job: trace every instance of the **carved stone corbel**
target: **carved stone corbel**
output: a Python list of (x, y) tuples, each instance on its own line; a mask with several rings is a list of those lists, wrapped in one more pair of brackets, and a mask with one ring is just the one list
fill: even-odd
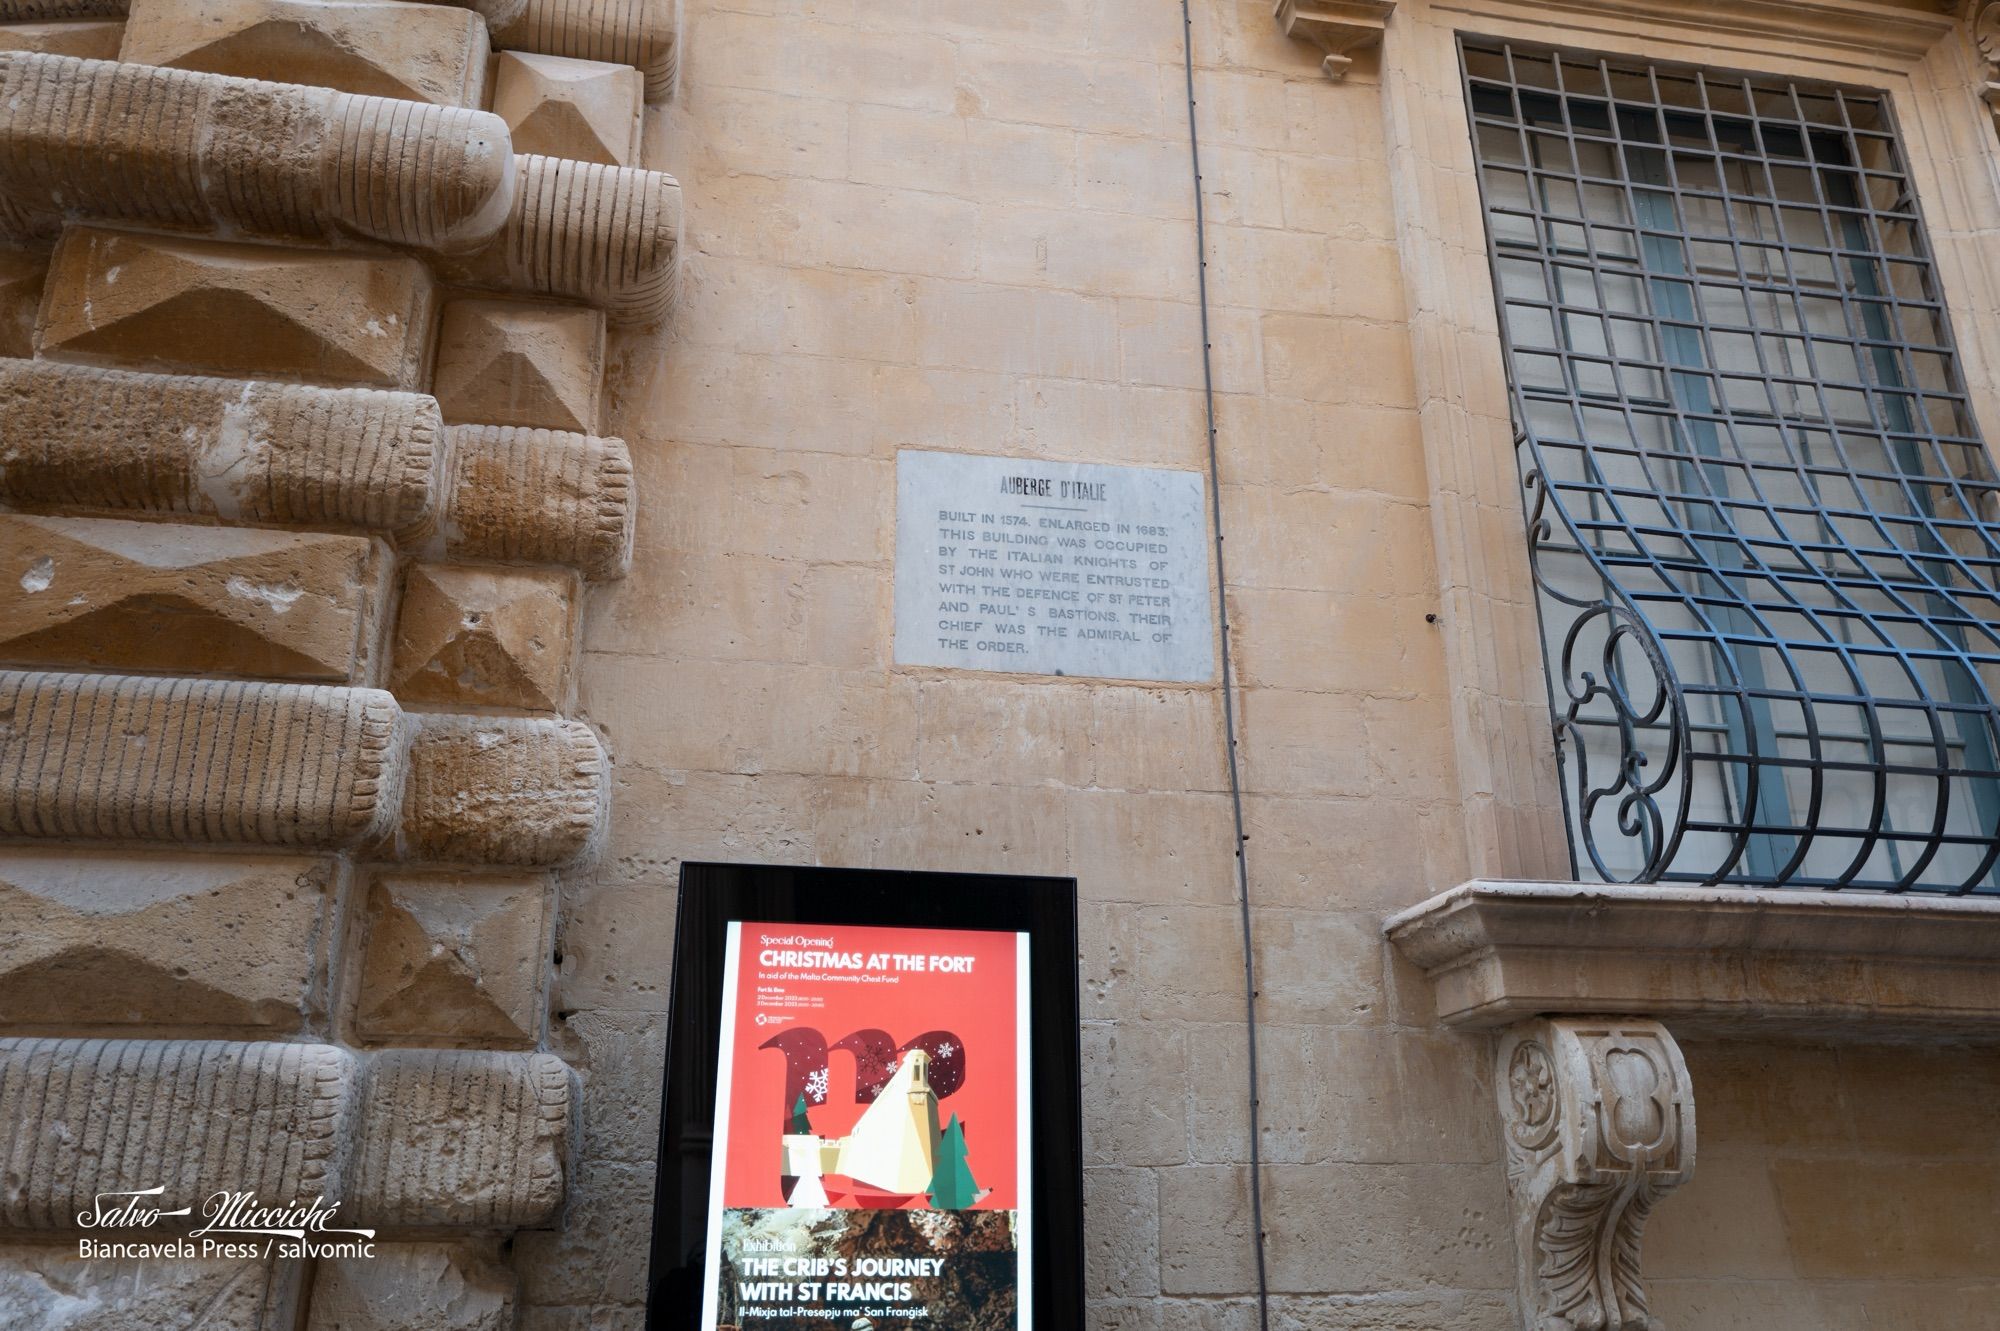
[(1497, 1055), (1497, 1093), (1506, 1141), (1508, 1178), (1517, 1242), (1519, 1287), (1526, 1331), (1663, 1331), (1663, 1323), (1648, 1313), (1640, 1262), (1643, 1226), (1660, 1198), (1692, 1177), (1695, 1158), (1695, 1112), (1690, 1078), (1674, 1038), (1662, 1025), (1646, 1020), (1559, 1018), (1525, 1021), (1502, 1034)]
[(1381, 43), (1388, 18), (1395, 8), (1395, 0), (1277, 0), (1275, 18), (1286, 36), (1311, 43), (1325, 52), (1322, 68), (1330, 79), (1342, 80), (1352, 65), (1352, 52)]

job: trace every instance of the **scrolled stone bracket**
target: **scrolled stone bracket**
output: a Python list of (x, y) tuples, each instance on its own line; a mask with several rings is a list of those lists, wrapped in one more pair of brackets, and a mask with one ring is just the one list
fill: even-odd
[(1322, 69), (1331, 80), (1343, 80), (1352, 65), (1354, 52), (1381, 43), (1388, 19), (1395, 9), (1395, 0), (1277, 0), (1274, 17), (1285, 36), (1311, 43), (1323, 51)]
[(1519, 1291), (1526, 1331), (1664, 1331), (1664, 1324), (1649, 1313), (1640, 1265), (1644, 1224), (1660, 1199), (1692, 1177), (1697, 1146), (1692, 1085), (1678, 1046), (1664, 1025), (1641, 1019), (1564, 1018), (1525, 1021), (1503, 1032), (1497, 1049), (1496, 1090), (1503, 1125), (1517, 1249)]

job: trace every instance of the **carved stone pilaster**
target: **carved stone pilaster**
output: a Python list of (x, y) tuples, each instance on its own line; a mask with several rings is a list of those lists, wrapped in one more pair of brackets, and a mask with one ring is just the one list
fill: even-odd
[(1289, 37), (1312, 43), (1325, 53), (1321, 67), (1330, 79), (1342, 80), (1351, 66), (1353, 52), (1380, 43), (1388, 20), (1395, 7), (1395, 0), (1277, 0), (1275, 16), (1282, 31)]
[(1663, 1323), (1648, 1313), (1639, 1257), (1644, 1223), (1661, 1197), (1691, 1178), (1695, 1160), (1695, 1116), (1691, 1083), (1677, 1044), (1665, 1027), (1647, 1020), (1560, 1018), (1527, 1021), (1504, 1032), (1498, 1048), (1496, 1087), (1506, 1142), (1508, 1178), (1516, 1231), (1519, 1287), (1526, 1331), (1664, 1331)]

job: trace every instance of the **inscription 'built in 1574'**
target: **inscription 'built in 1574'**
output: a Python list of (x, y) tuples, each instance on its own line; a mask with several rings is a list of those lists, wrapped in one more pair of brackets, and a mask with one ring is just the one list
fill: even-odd
[(895, 655), (898, 662), (1000, 671), (1174, 681), (1208, 680), (1213, 673), (1203, 478), (1191, 472), (914, 451), (899, 453)]

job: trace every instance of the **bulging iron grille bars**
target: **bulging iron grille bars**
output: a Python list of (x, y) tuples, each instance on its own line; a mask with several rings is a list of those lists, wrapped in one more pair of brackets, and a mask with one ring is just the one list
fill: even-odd
[(2000, 593), (2000, 483), (1970, 414), (1934, 269), (1886, 94), (1465, 40), (1461, 48), (1505, 344), (1573, 852), (1604, 879), (1963, 893), (2000, 890)]

